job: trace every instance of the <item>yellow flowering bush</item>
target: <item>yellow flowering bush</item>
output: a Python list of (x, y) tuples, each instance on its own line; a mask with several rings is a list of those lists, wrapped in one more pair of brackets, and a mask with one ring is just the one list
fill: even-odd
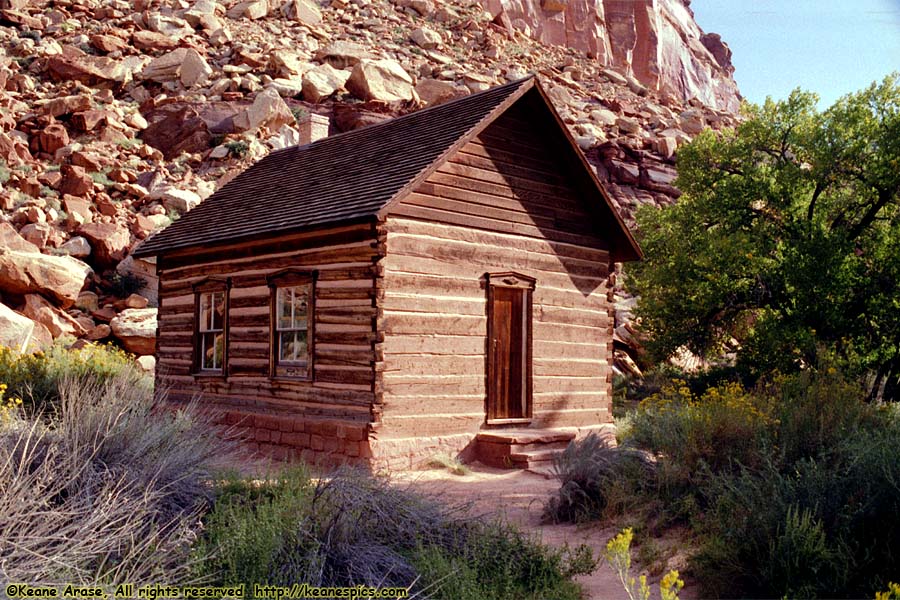
[(740, 383), (728, 382), (707, 389), (700, 394), (693, 393), (684, 381), (676, 379), (642, 402), (634, 418), (631, 436), (639, 445), (675, 461), (689, 473), (694, 473), (703, 463), (715, 471), (736, 467), (738, 463), (745, 465), (757, 464), (760, 459), (759, 439), (765, 430), (776, 423), (770, 403), (765, 399), (745, 389)]
[(136, 368), (131, 355), (112, 345), (88, 344), (78, 349), (69, 349), (57, 342), (45, 352), (40, 351), (30, 354), (21, 353), (0, 345), (0, 381), (6, 386), (5, 391), (10, 397), (20, 399), (19, 405), (27, 409), (39, 409), (57, 404), (59, 397), (59, 384), (66, 380), (93, 381), (102, 384), (119, 375), (133, 378), (136, 385), (149, 384), (140, 370)]
[(7, 398), (6, 394), (8, 387), (5, 383), (0, 383), (0, 425), (5, 425), (11, 422), (15, 417), (16, 413), (23, 402), (21, 398), (13, 396)]
[[(651, 592), (646, 575), (635, 578), (631, 573), (631, 553), (630, 548), (633, 537), (633, 532), (632, 528), (626, 528), (607, 542), (604, 558), (616, 574), (624, 588), (630, 600), (649, 600)], [(684, 585), (677, 570), (670, 570), (663, 578), (660, 583), (660, 596), (662, 600), (678, 600), (678, 593)]]
[(875, 596), (875, 600), (900, 600), (900, 584), (889, 582), (887, 591), (881, 592), (876, 592)]

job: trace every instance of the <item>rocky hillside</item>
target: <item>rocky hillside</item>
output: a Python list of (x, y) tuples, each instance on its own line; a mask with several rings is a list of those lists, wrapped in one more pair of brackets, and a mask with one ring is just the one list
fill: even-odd
[[(251, 0), (226, 4), (209, 0), (0, 0), (0, 343), (33, 348), (67, 335), (88, 340), (115, 340), (151, 366), (155, 329), (153, 265), (129, 257), (134, 244), (191, 209), (245, 166), (271, 150), (301, 142), (301, 122), (312, 113), (329, 116), (334, 134), (522, 77), (537, 72), (568, 126), (629, 219), (638, 204), (667, 204), (677, 198), (673, 156), (678, 146), (705, 127), (731, 124), (739, 97), (730, 75), (729, 50), (716, 36), (701, 33), (683, 0), (531, 0), (379, 1)], [(627, 341), (629, 299), (621, 300), (620, 337)]]

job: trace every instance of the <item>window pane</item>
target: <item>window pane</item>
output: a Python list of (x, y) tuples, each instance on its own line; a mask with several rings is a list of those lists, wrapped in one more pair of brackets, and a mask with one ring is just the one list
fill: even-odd
[(224, 323), (225, 300), (224, 296), (224, 292), (216, 292), (211, 294), (212, 298), (213, 309), (211, 315), (211, 329), (216, 330), (220, 330), (224, 329), (223, 323)]
[(200, 368), (207, 369), (215, 369), (215, 334), (211, 333), (203, 333), (201, 339), (202, 364)]
[(200, 295), (199, 322), (199, 331), (206, 331), (210, 329), (211, 311), (212, 313), (211, 300), (213, 295), (205, 293)]
[(307, 359), (307, 333), (304, 331), (287, 331), (279, 333), (279, 362), (305, 362)]
[(307, 317), (309, 293), (309, 286), (295, 286), (293, 299), (294, 313), (293, 328), (305, 328)]
[(279, 330), (284, 329), (290, 329), (292, 321), (292, 294), (293, 288), (278, 288), (277, 293), (277, 319), (278, 317), (277, 327)]
[(224, 333), (220, 333), (215, 335), (214, 346), (214, 369), (222, 369), (224, 358)]

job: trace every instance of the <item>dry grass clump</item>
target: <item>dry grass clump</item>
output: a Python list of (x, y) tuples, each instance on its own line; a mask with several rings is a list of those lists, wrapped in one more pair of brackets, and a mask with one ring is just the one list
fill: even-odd
[(26, 417), (24, 413), (6, 421), (0, 433), (0, 579), (38, 583), (70, 582), (115, 584), (122, 583), (183, 582), (191, 578), (189, 554), (201, 513), (211, 500), (210, 469), (230, 456), (231, 446), (221, 438), (209, 422), (192, 410), (173, 413), (162, 408), (162, 401), (128, 376), (115, 376), (102, 383), (81, 378), (60, 384), (58, 408), (50, 418)]

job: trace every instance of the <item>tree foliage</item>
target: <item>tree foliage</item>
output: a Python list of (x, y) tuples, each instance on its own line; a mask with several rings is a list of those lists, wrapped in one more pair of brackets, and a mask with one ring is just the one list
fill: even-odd
[(729, 346), (737, 348), (738, 364), (757, 374), (774, 368), (789, 370), (813, 363), (818, 347), (825, 346), (845, 359), (860, 375), (865, 375), (873, 395), (900, 396), (900, 118), (900, 74), (896, 73), (862, 91), (845, 96), (825, 111), (816, 110), (817, 95), (796, 90), (784, 101), (767, 100), (762, 106), (745, 105), (743, 122), (732, 130), (703, 132), (678, 152), (678, 186), (684, 193), (678, 204), (661, 210), (647, 209), (637, 215), (646, 259), (632, 272), (632, 287), (641, 297), (638, 310), (653, 353), (663, 359), (682, 347), (711, 358), (722, 354)]

